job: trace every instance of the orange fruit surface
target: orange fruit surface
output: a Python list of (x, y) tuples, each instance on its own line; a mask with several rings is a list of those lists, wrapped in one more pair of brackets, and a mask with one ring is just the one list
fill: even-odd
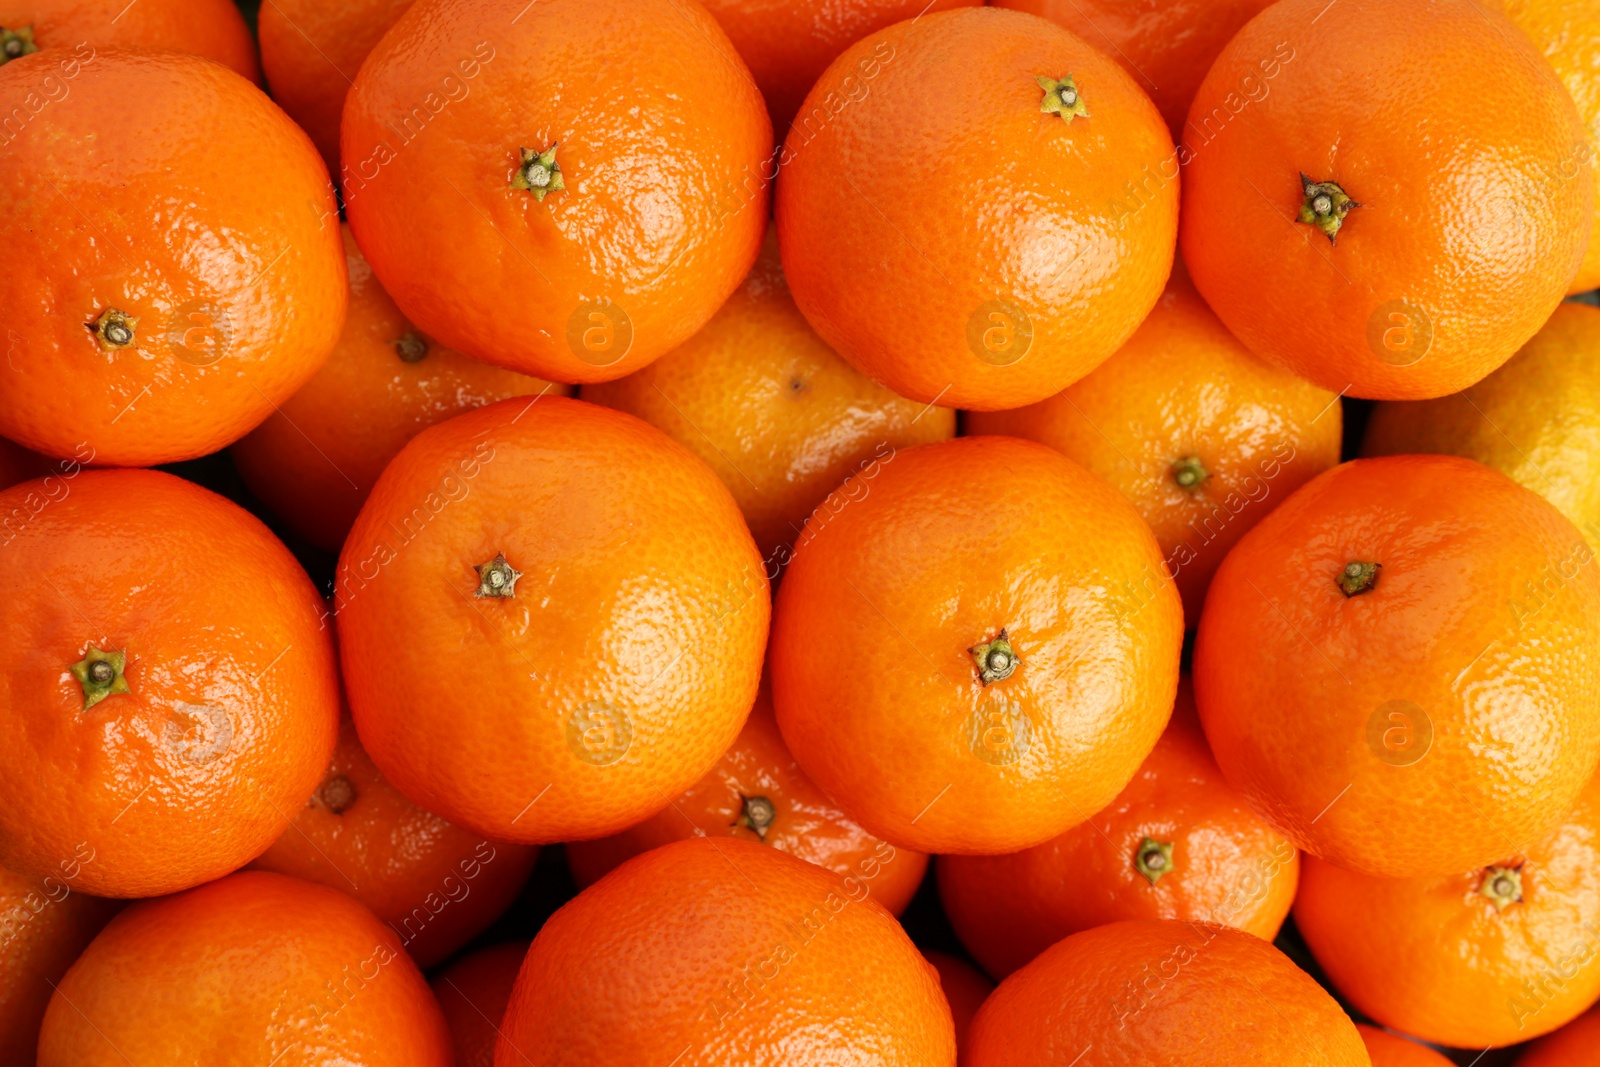
[[(0, 747), (0, 863), (39, 878), (88, 850), (73, 888), (100, 896), (139, 897), (169, 893), (222, 876), (256, 856), (276, 838), (325, 772), (337, 733), (338, 697), (334, 652), (317, 592), (295, 559), (252, 515), (209, 491), (163, 472), (85, 471), (61, 481), (45, 507), (11, 525), (0, 566), (0, 728), (12, 742)], [(49, 482), (31, 482), (0, 492), (0, 514), (16, 517), (26, 496)], [(88, 672), (95, 657), (121, 659), (102, 685)]]
[(764, 685), (741, 733), (710, 772), (658, 814), (612, 837), (567, 843), (565, 851), (577, 885), (585, 888), (629, 858), (661, 845), (691, 837), (729, 837), (764, 844), (836, 872), (851, 887), (862, 886), (874, 900), (895, 916), (903, 911), (921, 884), (929, 860), (925, 853), (895, 847), (870, 835), (838, 809), (799, 767), (785, 745), (773, 714), (770, 694)]
[(500, 1028), (516, 977), (529, 947), (527, 942), (511, 942), (480, 949), (458, 960), (438, 974), (430, 983), (449, 1027), (456, 1055), (455, 1067), (492, 1067)]
[(1183, 600), (1186, 626), (1197, 625), (1206, 589), (1218, 564), (1245, 531), (1307, 480), (1338, 462), (1343, 414), (1336, 396), (1253, 356), (1217, 321), (1179, 265), (1154, 310), (1124, 346), (1091, 374), (1053, 397), (1017, 410), (970, 413), (966, 433), (1022, 436), (1054, 447), (1121, 491), (1151, 525)]
[(449, 1036), (438, 1006), (420, 972), (384, 925), (352, 898), (327, 888), (265, 872), (242, 872), (172, 897), (134, 904), (119, 915), (88, 948), (63, 979), (45, 1017), (40, 1040), (38, 1067), (125, 1067), (129, 1064), (272, 1064), (276, 1067), (310, 1067), (328, 1064), (407, 1064), (416, 1067), (451, 1067)]
[(1369, 1060), (1354, 1025), (1327, 993), (1268, 942), (1237, 930), (1214, 925), (1146, 919), (1099, 926), (1063, 940), (1000, 984), (973, 1021), (964, 1067), (1088, 1067), (1157, 1062), (1167, 1067), (1220, 1067), (1258, 1060), (1282, 1067), (1367, 1067)]
[(537, 848), (489, 842), (415, 806), (385, 780), (361, 747), (352, 723), (345, 721), (328, 771), (307, 802), (293, 813), (293, 823), (251, 866), (322, 884), (355, 897), (395, 931), (408, 954), (423, 968), (436, 965), (483, 931), (509, 907), (526, 881), (537, 857)]
[(0, 868), (0, 1061), (10, 1064), (33, 1064), (40, 1025), (55, 986), (85, 947), (118, 910), (118, 903), (73, 891), (74, 876), (85, 858), (92, 862), (92, 851), (65, 859), (63, 868), (42, 879), (30, 878)]
[(1334, 986), (1355, 1007), (1382, 1024), (1435, 1043), (1473, 1048), (1520, 1043), (1556, 1029), (1585, 1011), (1600, 995), (1600, 968), (1591, 967), (1600, 931), (1600, 782), (1590, 784), (1560, 824), (1541, 841), (1511, 851), (1487, 867), (1439, 878), (1381, 879), (1354, 873), (1308, 858), (1295, 911), (1296, 924)]
[(417, 0), (370, 53), (347, 97), (341, 131), (342, 185), (351, 228), (385, 288), (423, 333), (469, 356), (562, 382), (606, 381), (640, 368), (690, 337), (738, 285), (757, 254), (766, 218), (772, 132), (759, 92), (727, 37), (703, 7), (666, 0), (597, 0), (529, 6), (526, 0)]
[(224, 67), (188, 54), (99, 51), (87, 47), (67, 53), (46, 50), (0, 66), (0, 114), (20, 109), (29, 120), (6, 127), (0, 162), (0, 235), (10, 268), (0, 274), (0, 316), (6, 321), (8, 358), (0, 363), (0, 432), (37, 452), (68, 457), (87, 444), (101, 465), (145, 466), (205, 455), (241, 437), (312, 376), (339, 337), (346, 304), (344, 258), (339, 246), (337, 210), (325, 170), (305, 135), (255, 87)]
[(160, 49), (197, 54), (228, 67), (252, 82), (260, 80), (255, 43), (237, 5), (227, 0), (99, 0), (0, 0), (0, 26), (13, 32), (28, 31), (33, 47), (52, 52), (51, 60), (63, 59), (63, 54), (87, 46), (90, 53), (103, 49)]
[[(1153, 104), (1122, 68), (1078, 37), (1034, 15), (977, 7), (927, 15), (866, 36), (839, 57), (814, 86), (801, 112), (823, 111), (829, 121), (795, 125), (781, 149), (776, 212), (784, 264), (797, 304), (822, 337), (865, 374), (916, 401), (985, 410), (1016, 407), (1044, 399), (1087, 374), (1126, 341), (1157, 300), (1171, 267), (1178, 206), (1178, 168), (1170, 136)], [(1070, 78), (1076, 103), (1062, 114), (1057, 82)]]
[(1188, 678), (1182, 679), (1171, 722), (1135, 777), (1111, 804), (1080, 825), (1039, 846), (1003, 856), (942, 856), (937, 863), (941, 900), (954, 929), (975, 959), (994, 977), (1004, 978), (1059, 940), (1082, 930), (1127, 919), (1154, 918), (1207, 922), (1238, 928), (1270, 941), (1288, 915), (1298, 880), (1299, 852), (1251, 810), (1225, 782), (1208, 749), (1197, 718)]
[(346, 229), (344, 239), (350, 283), (349, 310), (338, 346), (313, 379), (276, 407), (262, 424), (232, 447), (235, 464), (250, 490), (298, 534), (322, 548), (336, 553), (379, 474), (405, 443), (420, 430), (468, 409), (513, 396), (546, 393), (563, 396), (571, 390), (465, 357), (418, 334), (383, 290)]
[(1357, 1029), (1368, 1052), (1374, 1067), (1448, 1067), (1452, 1062), (1439, 1053), (1421, 1044), (1387, 1031), (1364, 1024), (1357, 1024)]
[(516, 981), (496, 1057), (497, 1067), (529, 1062), (546, 1067), (619, 1067), (677, 1061), (678, 1067), (709, 1067), (731, 1063), (849, 1063), (867, 1056), (886, 1067), (955, 1067), (953, 1023), (936, 974), (891, 916), (862, 893), (853, 893), (837, 875), (759, 844), (710, 838), (673, 843), (630, 860), (562, 908), (541, 928)]
[(1123, 497), (1081, 468), (1045, 446), (1012, 438), (977, 437), (911, 448), (850, 479), (815, 512), (779, 589), (769, 656), (775, 710), (785, 741), (807, 775), (868, 831), (898, 846), (933, 852), (994, 853), (1017, 851), (1047, 841), (1113, 801), (1157, 741), (1173, 705), (1182, 632), (1181, 607), (1149, 529)]
[(742, 285), (704, 328), (678, 348), (643, 369), (616, 381), (585, 386), (582, 398), (633, 414), (659, 427), (699, 456), (718, 473), (741, 507), (773, 578), (788, 560), (809, 513), (848, 476), (899, 448), (954, 437), (957, 417), (953, 410), (907, 400), (855, 370), (822, 341), (798, 311), (783, 276), (774, 233), (770, 231), (761, 255)]
[(1458, 455), (1485, 463), (1545, 497), (1580, 529), (1593, 547), (1600, 548), (1600, 308), (1564, 301), (1536, 335), (1515, 356), (1488, 377), (1461, 392), (1426, 401), (1386, 401), (1373, 405), (1360, 448), (1364, 456), (1427, 453)]
[(1181, 138), (1191, 101), (1215, 59), (1234, 34), (1269, 3), (1260, 0), (1005, 0), (995, 6), (1028, 12), (1054, 21), (1118, 61), (1150, 96), (1176, 138)]
[(771, 596), (753, 543), (732, 498), (711, 470), (660, 431), (630, 416), (572, 399), (511, 399), (457, 416), (414, 437), (381, 476), (344, 546), (336, 584), (340, 649), (351, 711), (365, 748), (386, 778), (421, 807), (495, 840), (542, 843), (614, 834), (652, 815), (706, 774), (736, 737), (755, 698), (767, 635)]
[[(1586, 0), (1498, 0), (1497, 6), (1540, 48), (1576, 105), (1588, 136), (1570, 145), (1562, 163), (1561, 177), (1572, 176), (1586, 160), (1592, 170), (1600, 156), (1600, 8)], [(1581, 269), (1571, 285), (1570, 292), (1582, 292), (1600, 286), (1600, 180), (1597, 180), (1589, 244)]]
[(1516, 1063), (1516, 1067), (1593, 1067), (1600, 1062), (1600, 1010), (1593, 1009), (1558, 1030), (1532, 1043)]
[[(1179, 157), (1184, 161), (1181, 249), (1198, 288), (1224, 323), (1253, 351), (1330, 390), (1376, 399), (1423, 399), (1458, 391), (1494, 371), (1535, 333), (1567, 292), (1584, 257), (1596, 197), (1592, 164), (1585, 158), (1586, 133), (1570, 96), (1535, 46), (1492, 7), (1455, 0), (1343, 0), (1337, 19), (1322, 17), (1327, 0), (1284, 0), (1249, 22), (1224, 49), (1195, 96)], [(1480, 90), (1489, 83), (1498, 87), (1490, 106)]]
[(984, 1001), (994, 988), (994, 984), (973, 966), (958, 958), (945, 953), (924, 950), (923, 955), (937, 970), (941, 986), (952, 1013), (958, 1050), (958, 1061), (965, 1048), (966, 1038), (971, 1022)]
[[(308, 133), (333, 174), (338, 174), (340, 125), (345, 99), (367, 55), (414, 0), (363, 0), (330, 4), (315, 0), (264, 0), (259, 10), (258, 21), (262, 68), (274, 100)], [(440, 88), (459, 93), (460, 78)]]
[[(1218, 763), (1234, 786), (1299, 847), (1339, 865), (1384, 878), (1445, 875), (1490, 864), (1551, 832), (1592, 776), (1600, 749), (1595, 635), (1600, 624), (1600, 574), (1580, 533), (1545, 500), (1479, 463), (1448, 456), (1401, 456), (1348, 462), (1307, 484), (1247, 534), (1217, 570), (1194, 647), (1194, 684), (1199, 712)], [(1354, 565), (1371, 580), (1342, 586)]]
[(781, 140), (811, 87), (836, 56), (861, 37), (895, 23), (953, 7), (976, 6), (981, 0), (847, 0), (838, 3), (821, 0), (710, 0), (705, 5), (731, 39), (766, 100), (776, 136)]

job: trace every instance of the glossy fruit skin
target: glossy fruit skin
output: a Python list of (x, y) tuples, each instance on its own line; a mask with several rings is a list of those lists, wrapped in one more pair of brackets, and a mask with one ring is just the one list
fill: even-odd
[[(526, 0), (417, 0), (370, 54), (346, 100), (341, 137), (343, 187), (351, 228), (388, 292), (423, 332), (466, 355), (569, 384), (609, 380), (644, 366), (690, 337), (738, 285), (757, 254), (766, 218), (772, 132), (759, 92), (725, 34), (703, 8), (667, 0), (608, 0), (527, 7)], [(511, 185), (523, 149), (541, 153), (554, 144), (565, 187), (540, 199)]]
[[(9, 537), (0, 561), (0, 695), (0, 728), (12, 742), (0, 748), (0, 862), (19, 872), (46, 877), (84, 846), (94, 852), (73, 888), (99, 896), (140, 897), (169, 893), (220, 877), (259, 854), (283, 831), (283, 814), (303, 804), (327, 766), (337, 733), (338, 699), (334, 653), (317, 591), (296, 560), (258, 520), (231, 502), (180, 478), (153, 470), (83, 471), (70, 481), (62, 479), (46, 508), (17, 518), (25, 496), (46, 482), (25, 483), (0, 493), (0, 525)], [(127, 692), (110, 694), (86, 711), (84, 689), (68, 669), (90, 648), (125, 651)]]
[(481, 933), (511, 905), (527, 880), (537, 856), (537, 848), (489, 842), (415, 806), (384, 779), (360, 745), (353, 724), (345, 720), (328, 772), (310, 799), (293, 814), (292, 825), (250, 866), (317, 883), (352, 895), (395, 931), (401, 944), (421, 968), (433, 967)]
[[(14, 269), (0, 273), (0, 316), (5, 319), (11, 358), (0, 362), (0, 432), (35, 451), (66, 457), (87, 444), (102, 465), (141, 466), (192, 458), (215, 451), (245, 434), (313, 375), (339, 336), (345, 310), (345, 271), (332, 188), (310, 141), (261, 91), (228, 69), (190, 54), (98, 51), (85, 47), (70, 53), (40, 52), (0, 66), (0, 113), (23, 107), (37, 115), (0, 152), (0, 240)], [(131, 347), (105, 350), (91, 325), (113, 308), (138, 320)]]
[[(566, 853), (576, 884), (583, 889), (631, 857), (661, 845), (691, 837), (725, 837), (763, 844), (836, 872), (852, 890), (861, 885), (877, 903), (898, 917), (919, 888), (929, 862), (926, 853), (897, 848), (870, 835), (841, 811), (801, 770), (784, 744), (774, 716), (769, 689), (763, 685), (741, 734), (709, 773), (663, 811), (617, 835), (592, 841), (567, 843)], [(773, 819), (762, 835), (750, 826), (744, 798), (762, 797), (772, 804)]]
[(1516, 1067), (1594, 1067), (1600, 1063), (1600, 1010), (1592, 1009), (1559, 1030), (1532, 1043), (1516, 1062)]
[(338, 174), (340, 123), (346, 96), (367, 55), (415, 0), (361, 0), (330, 5), (313, 0), (274, 0), (261, 6), (258, 17), (262, 67), (275, 101), (308, 133), (333, 174)]
[(1432, 1042), (1460, 1047), (1515, 1044), (1551, 1032), (1582, 1013), (1600, 994), (1600, 968), (1589, 966), (1600, 944), (1600, 782), (1591, 782), (1560, 826), (1544, 838), (1496, 862), (1520, 867), (1521, 899), (1500, 910), (1480, 890), (1487, 875), (1484, 869), (1439, 878), (1381, 879), (1352, 873), (1308, 858), (1295, 911), (1296, 924), (1333, 985), (1355, 1007), (1382, 1024)]
[(893, 24), (955, 7), (978, 6), (978, 0), (851, 0), (843, 4), (818, 1), (784, 2), (777, 0), (710, 0), (705, 6), (728, 35), (765, 98), (776, 137), (782, 140), (808, 92), (831, 62), (853, 42)]
[[(1016, 435), (1052, 446), (1122, 492), (1152, 527), (1183, 600), (1186, 626), (1198, 624), (1206, 588), (1222, 559), (1245, 531), (1302, 484), (1339, 462), (1343, 412), (1336, 396), (1251, 355), (1222, 325), (1195, 291), (1181, 267), (1175, 267), (1166, 291), (1148, 318), (1117, 353), (1082, 380), (1045, 401), (1012, 411), (969, 414), (965, 433)], [(1207, 475), (1199, 485), (1187, 489), (1174, 480), (1180, 463), (1197, 458)]]
[[(737, 735), (756, 696), (770, 613), (770, 594), (755, 548), (731, 497), (710, 470), (664, 434), (633, 417), (564, 397), (511, 399), (457, 416), (414, 437), (382, 475), (344, 546), (336, 583), (341, 650), (350, 707), (364, 746), (387, 779), (422, 807), (495, 840), (544, 843), (614, 834), (648, 817), (706, 773)], [(502, 554), (522, 576), (513, 597), (476, 597), (478, 567)]]
[(1156, 1050), (1164, 1067), (1221, 1067), (1259, 1060), (1283, 1067), (1368, 1067), (1368, 1059), (1354, 1026), (1327, 993), (1274, 947), (1259, 938), (1227, 927), (1162, 920), (1131, 920), (1090, 929), (1063, 940), (1000, 984), (973, 1021), (965, 1067), (1067, 1067), (1074, 1062), (1116, 1065), (1150, 1063)]
[[(1178, 919), (1231, 926), (1272, 941), (1288, 914), (1298, 881), (1299, 857), (1295, 847), (1269, 827), (1226, 783), (1209, 752), (1195, 712), (1189, 679), (1183, 678), (1169, 726), (1131, 782), (1111, 804), (1080, 825), (1039, 846), (1004, 856), (941, 856), (936, 867), (944, 909), (962, 943), (991, 976), (1002, 979), (1066, 936), (1095, 926), (1136, 918)], [(1147, 839), (1171, 846), (1170, 866), (1152, 882), (1135, 864)]]
[[(231, 449), (235, 464), (248, 487), (294, 531), (322, 549), (337, 553), (369, 491), (386, 465), (414, 434), (459, 412), (518, 395), (540, 394), (565, 395), (571, 390), (471, 359), (420, 338), (384, 291), (346, 229), (344, 243), (350, 282), (349, 310), (338, 346), (314, 377)], [(426, 354), (414, 362), (402, 357), (397, 346), (410, 336), (426, 346)]]
[(1490, 466), (1543, 496), (1579, 528), (1592, 546), (1600, 549), (1600, 397), (1600, 308), (1564, 301), (1536, 335), (1512, 359), (1482, 381), (1456, 394), (1420, 402), (1388, 401), (1373, 405), (1361, 447), (1364, 457), (1428, 452), (1463, 456)]
[[(1245, 536), (1216, 572), (1193, 654), (1196, 701), (1212, 751), (1230, 782), (1300, 848), (1352, 870), (1389, 878), (1447, 874), (1495, 863), (1506, 849), (1549, 832), (1591, 778), (1600, 750), (1595, 633), (1600, 632), (1600, 574), (1580, 533), (1542, 498), (1476, 462), (1448, 456), (1399, 456), (1346, 463), (1307, 484)], [(1336, 582), (1350, 561), (1382, 565), (1370, 590), (1348, 597)]]
[[(1069, 32), (1034, 16), (986, 7), (926, 15), (863, 38), (832, 63), (808, 96), (801, 114), (822, 113), (829, 121), (795, 125), (781, 151), (776, 213), (784, 264), (797, 304), (822, 337), (862, 372), (914, 400), (989, 411), (1043, 400), (1089, 372), (1125, 342), (1155, 303), (1171, 268), (1178, 206), (1178, 169), (1170, 136), (1147, 96), (1119, 66)], [(1070, 121), (1042, 111), (1040, 77), (1059, 79), (1071, 74), (1089, 114)]]
[(1050, 19), (1117, 60), (1157, 106), (1176, 140), (1182, 137), (1191, 101), (1212, 64), (1229, 40), (1247, 21), (1268, 5), (1269, 0), (1188, 0), (1154, 3), (1143, 0), (1001, 0), (996, 6), (1022, 11)]
[[(1587, 133), (1587, 142), (1572, 144), (1563, 175), (1571, 173), (1571, 164), (1586, 158), (1592, 169), (1600, 152), (1600, 9), (1585, 0), (1498, 0), (1497, 5), (1540, 49), (1572, 97)], [(1573, 294), (1600, 287), (1600, 179), (1597, 178), (1588, 249), (1579, 272), (1568, 290)]]
[[(1423, 399), (1457, 391), (1490, 374), (1537, 331), (1567, 290), (1583, 259), (1595, 192), (1584, 131), (1571, 99), (1537, 50), (1503, 17), (1481, 5), (1442, 0), (1358, 0), (1341, 6), (1340, 19), (1316, 21), (1326, 0), (1287, 0), (1266, 10), (1236, 35), (1212, 67), (1193, 102), (1185, 137), (1181, 247), (1195, 283), (1222, 321), (1253, 351), (1332, 391), (1374, 399)], [(1355, 202), (1332, 244), (1315, 225), (1294, 222), (1305, 200), (1301, 174), (1316, 182), (1335, 182)], [(1506, 89), (1486, 108), (1480, 88), (1487, 83)]]
[(133, 5), (124, 0), (0, 0), (0, 25), (12, 29), (31, 27), (37, 49), (65, 53), (86, 44), (93, 49), (156, 49), (192, 53), (225, 65), (250, 81), (260, 82), (255, 44), (237, 5), (227, 0), (141, 0)]
[[(979, 436), (909, 449), (846, 482), (816, 511), (779, 589), (769, 659), (775, 708), (786, 743), (808, 775), (866, 830), (898, 846), (943, 853), (999, 854), (1037, 845), (1082, 822), (1117, 796), (1158, 739), (1173, 705), (1182, 632), (1181, 607), (1149, 529), (1120, 495), (1056, 452), (1032, 441)], [(1008, 677), (983, 684), (970, 649), (996, 638), (1004, 628), (1018, 661)]]
[(665, 845), (627, 862), (563, 907), (540, 930), (517, 978), (495, 1062), (498, 1067), (533, 1062), (545, 1067), (620, 1067), (677, 1060), (680, 1067), (744, 1064), (872, 1062), (890, 1067), (954, 1067), (956, 1052), (951, 1016), (933, 967), (920, 955), (897, 922), (875, 902), (853, 893), (837, 875), (779, 852), (745, 841), (696, 839)]
[(583, 399), (628, 412), (655, 425), (696, 454), (716, 471), (741, 507), (773, 578), (788, 560), (807, 516), (848, 476), (898, 448), (952, 438), (957, 428), (955, 411), (907, 400), (856, 371), (816, 335), (795, 305), (782, 273), (774, 231), (770, 230), (762, 253), (742, 285), (704, 328), (677, 349), (639, 371), (612, 382), (583, 387)]
[(994, 983), (969, 963), (945, 953), (923, 950), (923, 955), (938, 972), (941, 988), (951, 1009), (958, 1049), (958, 1062), (964, 1062), (966, 1038), (971, 1022), (984, 1001), (994, 988)]
[(1423, 1045), (1382, 1029), (1359, 1023), (1356, 1026), (1372, 1062), (1372, 1067), (1450, 1067), (1452, 1062), (1439, 1053)]
[(351, 897), (327, 888), (266, 872), (241, 872), (176, 896), (133, 904), (118, 916), (74, 963), (52, 1001), (41, 1032), (39, 1067), (124, 1067), (128, 1064), (258, 1063), (292, 1067), (332, 1064), (450, 1067), (450, 1039), (438, 1006), (416, 966), (399, 947), (394, 934)]
[(48, 879), (33, 879), (0, 868), (0, 1062), (23, 1065), (33, 1064), (40, 1025), (52, 994), (52, 984), (58, 984), (70, 965), (118, 909), (121, 903), (74, 892), (72, 882), (78, 860), (70, 859)]
[(492, 1067), (499, 1030), (517, 975), (530, 945), (520, 941), (496, 945), (473, 952), (452, 964), (433, 979), (431, 985), (449, 1027), (456, 1056), (455, 1067)]

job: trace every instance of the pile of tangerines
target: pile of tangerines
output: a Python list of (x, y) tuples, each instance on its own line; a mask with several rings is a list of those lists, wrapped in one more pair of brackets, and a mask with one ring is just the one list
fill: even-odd
[(0, 679), (0, 1064), (54, 1066), (928, 1067), (1598, 1065), (1600, 1060), (1600, 495), (1600, 306), (1600, 11), (1594, 0), (781, 0), (185, 0), (0, 0)]

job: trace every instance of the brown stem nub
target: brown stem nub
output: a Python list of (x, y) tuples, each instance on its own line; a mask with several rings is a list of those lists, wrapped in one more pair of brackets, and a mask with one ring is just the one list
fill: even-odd
[(776, 818), (776, 807), (769, 798), (762, 796), (747, 796), (740, 794), (742, 804), (740, 815), (733, 825), (750, 828), (764, 844), (768, 831)]
[(479, 585), (475, 591), (475, 596), (479, 598), (513, 598), (515, 594), (515, 585), (522, 573), (511, 566), (503, 553), (499, 553), (492, 561), (473, 567), (479, 578)]
[(333, 814), (340, 815), (351, 806), (357, 798), (357, 791), (353, 783), (344, 775), (333, 775), (328, 778), (317, 788), (316, 799)]
[(426, 358), (429, 352), (429, 345), (425, 338), (415, 330), (409, 330), (395, 342), (395, 349), (400, 359), (407, 363), (416, 363)]
[(1381, 563), (1352, 560), (1344, 567), (1336, 578), (1336, 583), (1347, 598), (1352, 597), (1368, 592), (1375, 586)]
[(972, 646), (968, 650), (978, 671), (981, 683), (985, 686), (1009, 677), (1020, 663), (1020, 658), (1011, 644), (1006, 629), (1002, 628), (995, 639)]
[(115, 308), (106, 308), (97, 319), (84, 325), (95, 335), (103, 350), (108, 352), (125, 349), (134, 345), (139, 318), (129, 316)]

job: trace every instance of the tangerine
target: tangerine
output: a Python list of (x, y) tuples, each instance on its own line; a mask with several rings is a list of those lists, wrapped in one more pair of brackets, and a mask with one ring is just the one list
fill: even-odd
[(770, 231), (761, 255), (742, 285), (702, 329), (678, 348), (643, 369), (613, 382), (584, 386), (582, 398), (644, 418), (695, 453), (716, 471), (741, 507), (772, 578), (788, 560), (808, 514), (848, 476), (900, 448), (954, 437), (957, 423), (954, 410), (908, 401), (856, 371), (820, 339), (797, 309), (782, 274), (774, 231)]
[(866, 375), (915, 401), (986, 410), (1017, 407), (1044, 399), (1087, 374), (1126, 341), (1159, 298), (1171, 266), (1178, 206), (1178, 168), (1170, 136), (1149, 98), (1117, 64), (1074, 35), (1034, 15), (983, 7), (937, 13), (889, 27), (856, 42), (831, 65), (812, 89), (801, 112), (828, 116), (825, 122), (796, 124), (781, 149), (776, 211), (784, 267), (798, 305), (823, 339)]
[(1372, 1067), (1450, 1067), (1452, 1061), (1424, 1045), (1381, 1029), (1363, 1024), (1357, 1024), (1357, 1029), (1372, 1061)]
[(424, 334), (472, 357), (565, 383), (602, 381), (628, 374), (687, 340), (738, 286), (757, 254), (766, 217), (772, 131), (759, 92), (724, 32), (704, 8), (668, 0), (598, 0), (530, 6), (525, 0), (417, 0), (365, 60), (346, 101), (341, 132), (343, 187), (351, 228), (385, 288)]
[(1355, 1027), (1333, 999), (1271, 944), (1230, 927), (1144, 918), (1095, 927), (1064, 939), (1003, 981), (980, 1010), (969, 1034), (967, 1067), (1068, 1067), (1073, 1064), (1126, 1064), (1159, 1062), (1167, 1067), (1215, 1067), (1264, 1059), (1279, 1067), (1368, 1067), (1369, 1060)]
[(610, 835), (646, 819), (706, 774), (738, 734), (756, 696), (770, 613), (770, 592), (754, 545), (730, 494), (707, 467), (660, 431), (630, 416), (576, 400), (538, 397), (503, 401), (434, 425), (411, 440), (382, 474), (343, 547), (336, 585), (341, 652), (349, 702), (363, 745), (386, 779), (422, 807), (493, 840), (540, 843)]
[(389, 929), (349, 895), (265, 871), (239, 872), (180, 894), (130, 905), (91, 943), (58, 986), (45, 1017), (40, 1037), (38, 1067), (125, 1067), (129, 1064), (271, 1064), (275, 1067), (316, 1067), (331, 1063), (372, 1064), (404, 1063), (416, 1067), (449, 1067), (453, 1063), (448, 1030), (425, 980)]
[(889, 913), (828, 870), (749, 841), (703, 838), (668, 844), (628, 861), (562, 908), (541, 929), (522, 966), (507, 1010), (495, 1062), (500, 1067), (529, 1062), (548, 1067), (631, 1067), (649, 1062), (694, 1067), (740, 1063), (847, 1063), (866, 1055), (887, 1067), (955, 1067), (956, 1053), (951, 1015), (935, 972)]
[(51, 456), (68, 456), (87, 443), (100, 465), (142, 466), (200, 457), (241, 438), (313, 375), (338, 340), (346, 305), (346, 279), (334, 197), (324, 168), (307, 138), (259, 89), (224, 67), (190, 54), (88, 49), (88, 53), (48, 51), (0, 67), (0, 113), (29, 117), (0, 131), (0, 201), (7, 203), (0, 230), (9, 268), (0, 274), (0, 311), (11, 342), (0, 368), (0, 433)]
[(529, 948), (528, 942), (520, 941), (483, 948), (460, 959), (438, 974), (431, 983), (450, 1030), (456, 1056), (455, 1067), (493, 1067), (496, 1044), (515, 980)]
[(1551, 831), (1590, 780), (1600, 753), (1600, 668), (1595, 635), (1600, 629), (1600, 573), (1580, 532), (1541, 497), (1476, 462), (1447, 456), (1398, 456), (1345, 463), (1311, 481), (1247, 534), (1218, 568), (1194, 646), (1194, 683), (1198, 709), (1216, 759), (1231, 783), (1300, 848), (1350, 869), (1386, 879), (1447, 874), (1484, 867)]
[[(1587, 137), (1571, 98), (1544, 57), (1505, 17), (1480, 5), (1443, 0), (1343, 0), (1337, 18), (1322, 18), (1328, 0), (1283, 0), (1250, 21), (1223, 50), (1195, 96), (1179, 156), (1184, 165), (1180, 245), (1197, 287), (1225, 325), (1255, 352), (1330, 390), (1375, 399), (1424, 399), (1459, 391), (1500, 366), (1537, 331), (1565, 295), (1584, 257), (1595, 197), (1592, 166), (1572, 153)], [(1485, 85), (1497, 86), (1492, 106), (1483, 95)]]
[(944, 853), (1002, 853), (1035, 846), (1088, 819), (1118, 794), (1156, 743), (1173, 705), (1182, 633), (1181, 607), (1149, 528), (1121, 495), (1057, 452), (1035, 443), (1004, 437), (975, 437), (911, 448), (850, 479), (814, 513), (778, 592), (769, 661), (775, 710), (785, 740), (805, 773), (869, 832), (897, 846)]
[(121, 0), (0, 0), (0, 65), (38, 50), (58, 52), (87, 46), (91, 55), (100, 48), (169, 50), (197, 54), (228, 67), (252, 82), (260, 82), (255, 43), (237, 5), (227, 0), (140, 0), (136, 4)]

